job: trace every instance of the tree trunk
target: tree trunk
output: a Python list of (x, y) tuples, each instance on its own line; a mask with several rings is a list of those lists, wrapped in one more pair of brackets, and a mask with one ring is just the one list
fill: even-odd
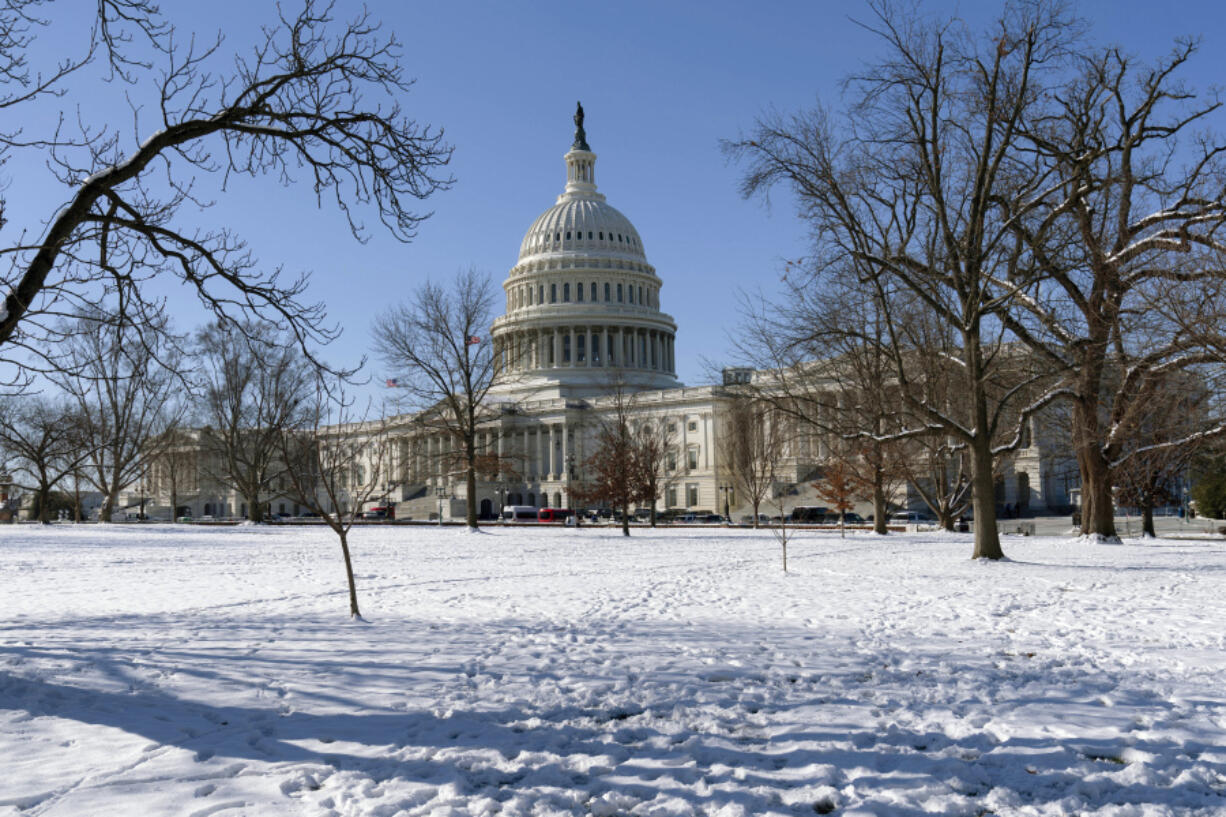
[(883, 535), (888, 534), (885, 491), (881, 480), (877, 479), (874, 483), (872, 500), (874, 509), (874, 529), (877, 534)]
[(1143, 536), (1156, 538), (1156, 534), (1154, 526), (1152, 494), (1147, 493), (1142, 499), (1142, 508)]
[(113, 495), (108, 493), (104, 498), (100, 514), (99, 522), (108, 523), (112, 522), (115, 500)]
[(753, 520), (753, 529), (760, 529), (759, 513), (760, 515), (760, 502), (756, 497), (752, 502)]
[(253, 495), (249, 495), (245, 496), (248, 508), (247, 517), (249, 521), (257, 523), (261, 521), (262, 517), (258, 491)]
[(471, 443), (468, 447), (469, 451), (469, 463), (466, 469), (466, 489), (467, 493), (466, 512), (466, 522), (468, 527), (474, 529), (478, 528), (476, 494), (476, 473), (472, 463), (475, 452)]
[(1097, 536), (1105, 541), (1119, 542), (1118, 535), (1114, 525), (1114, 500), (1109, 466), (1095, 444), (1094, 446), (1079, 446), (1077, 455), (1082, 481), (1082, 513), (1081, 528), (1082, 534)]
[(173, 523), (177, 521), (178, 514), (177, 511), (178, 506), (177, 503), (177, 489), (172, 481), (170, 494), (171, 504), (171, 522)]
[(624, 502), (621, 509), (622, 511), (622, 527), (623, 535), (627, 537), (630, 536), (629, 523), (629, 504)]
[(977, 439), (972, 442), (974, 461), (974, 469), (972, 489), (972, 503), (974, 511), (974, 547), (973, 558), (1002, 559), (1004, 555), (1000, 544), (996, 513), (992, 455), (989, 441), (985, 439)]
[(343, 553), (348, 585), (351, 617), (356, 618), (361, 618), (361, 614), (358, 606), (355, 581), (347, 538), (347, 533), (343, 527), (336, 529), (339, 537)]

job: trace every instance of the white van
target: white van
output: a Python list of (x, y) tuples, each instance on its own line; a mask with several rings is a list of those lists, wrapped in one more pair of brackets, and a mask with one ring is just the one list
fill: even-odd
[(503, 506), (502, 513), (502, 519), (507, 522), (512, 522), (519, 523), (530, 522), (534, 523), (538, 521), (538, 509), (534, 506), (513, 505)]

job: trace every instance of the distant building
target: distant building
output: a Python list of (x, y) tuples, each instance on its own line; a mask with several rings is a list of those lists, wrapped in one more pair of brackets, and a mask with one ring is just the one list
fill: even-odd
[[(531, 223), (504, 284), (506, 314), (494, 320), (491, 335), (504, 377), (489, 393), (478, 445), (490, 464), (479, 476), (474, 497), (465, 496), (465, 481), (447, 435), (430, 431), (411, 414), (388, 418), (385, 428), (393, 452), (385, 473), (368, 475), (386, 485), (385, 500), (395, 505), (398, 518), (463, 518), (467, 501), (475, 502), (480, 518), (494, 518), (502, 505), (573, 507), (572, 490), (582, 482), (597, 432), (614, 410), (617, 390), (629, 400), (631, 422), (663, 424), (674, 443), (658, 507), (722, 512), (726, 503), (735, 513), (746, 510), (736, 496), (719, 445), (733, 390), (753, 381), (753, 369), (727, 369), (721, 384), (687, 387), (677, 381), (675, 363), (677, 325), (662, 309), (664, 283), (648, 260), (642, 239), (629, 219), (605, 200), (595, 182), (595, 160), (578, 117), (575, 143), (565, 155), (566, 183), (556, 202)], [(1016, 454), (998, 485), (998, 502), (1028, 508), (1066, 506), (1068, 486), (1053, 476), (1036, 438)], [(798, 435), (789, 443), (781, 469), (779, 492), (798, 505), (813, 493), (802, 481), (823, 463), (823, 445), (814, 435)], [(182, 489), (176, 514), (245, 515), (241, 500), (202, 475), (207, 469), (197, 465)], [(298, 513), (297, 506), (275, 489), (267, 498), (270, 512)], [(166, 470), (154, 467), (153, 482), (160, 502), (168, 501)], [(896, 505), (919, 507), (914, 496), (898, 495)]]

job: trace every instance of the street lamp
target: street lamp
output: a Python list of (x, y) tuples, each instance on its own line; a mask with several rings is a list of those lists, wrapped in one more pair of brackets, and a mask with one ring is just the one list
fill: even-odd
[(443, 500), (448, 497), (449, 493), (445, 487), (440, 483), (436, 490), (436, 496), (438, 500), (438, 518), (437, 523), (441, 528), (443, 517)]
[(498, 517), (500, 524), (505, 522), (505, 518), (503, 509), (506, 507), (506, 501), (507, 489), (504, 483), (499, 489), (499, 496), (500, 502), (497, 511)]

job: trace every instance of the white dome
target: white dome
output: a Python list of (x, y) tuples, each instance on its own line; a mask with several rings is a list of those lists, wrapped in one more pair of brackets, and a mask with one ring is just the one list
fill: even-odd
[(603, 197), (573, 196), (564, 193), (559, 202), (540, 215), (529, 228), (521, 245), (519, 256), (521, 261), (537, 254), (559, 252), (608, 253), (646, 262), (641, 240), (632, 223), (619, 211), (604, 201)]

